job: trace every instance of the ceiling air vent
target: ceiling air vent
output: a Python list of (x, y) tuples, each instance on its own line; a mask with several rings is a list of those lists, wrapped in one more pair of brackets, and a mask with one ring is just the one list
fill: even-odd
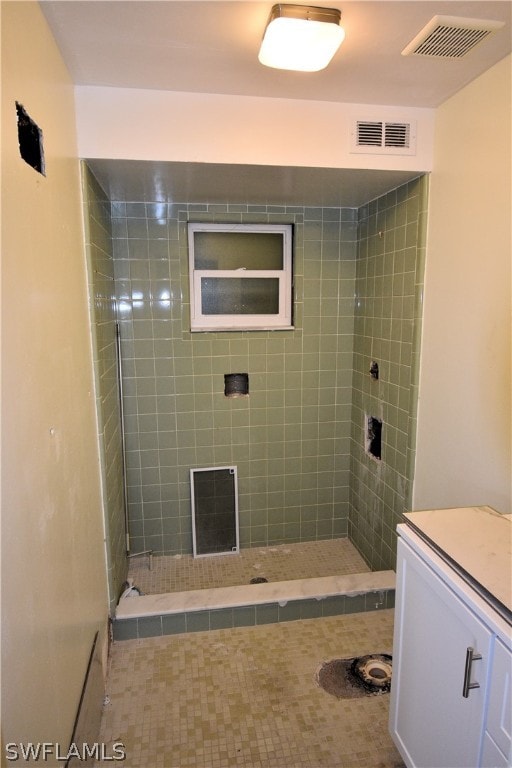
[(504, 26), (504, 22), (497, 21), (436, 15), (431, 20), (405, 48), (402, 52), (403, 56), (414, 55), (419, 56), (449, 58), (457, 59), (465, 56), (482, 41), (499, 29)]
[(358, 120), (353, 124), (351, 139), (351, 151), (359, 153), (402, 154), (415, 154), (416, 146), (416, 136), (415, 125), (410, 122), (383, 121), (373, 120)]

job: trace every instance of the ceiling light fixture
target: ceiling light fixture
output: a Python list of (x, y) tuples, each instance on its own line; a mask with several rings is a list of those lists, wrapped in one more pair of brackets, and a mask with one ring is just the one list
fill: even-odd
[(341, 11), (334, 9), (294, 4), (277, 4), (272, 7), (259, 53), (259, 61), (266, 66), (289, 70), (312, 72), (324, 69), (329, 63), (345, 37), (345, 32), (340, 25)]

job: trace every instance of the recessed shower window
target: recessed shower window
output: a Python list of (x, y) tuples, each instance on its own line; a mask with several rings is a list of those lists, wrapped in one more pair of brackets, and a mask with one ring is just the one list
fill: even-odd
[(191, 331), (228, 330), (263, 330), (292, 328), (292, 225), (260, 225), (192, 223), (188, 225), (189, 244)]

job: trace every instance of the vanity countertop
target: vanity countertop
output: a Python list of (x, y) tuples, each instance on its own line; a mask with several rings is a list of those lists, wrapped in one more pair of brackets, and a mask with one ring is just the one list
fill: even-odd
[(483, 596), (504, 606), (510, 617), (512, 610), (512, 519), (510, 515), (503, 515), (487, 506), (479, 506), (404, 513), (405, 522), (426, 541), (467, 579), (480, 589)]

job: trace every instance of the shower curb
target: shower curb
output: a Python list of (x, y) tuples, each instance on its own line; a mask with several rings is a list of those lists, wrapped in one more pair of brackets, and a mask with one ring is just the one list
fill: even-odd
[(378, 571), (358, 574), (238, 586), (134, 597), (120, 601), (112, 622), (114, 641), (257, 625), (331, 616), (393, 608), (395, 593), (395, 571)]

